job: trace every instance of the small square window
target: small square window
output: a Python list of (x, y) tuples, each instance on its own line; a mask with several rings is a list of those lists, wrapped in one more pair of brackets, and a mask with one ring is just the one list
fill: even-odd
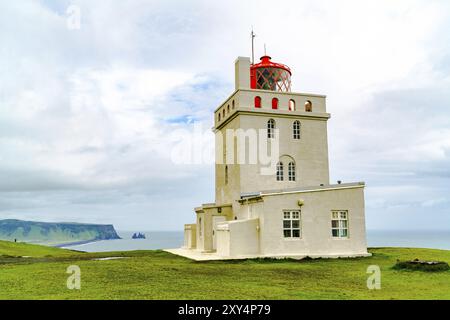
[(298, 211), (286, 211), (284, 212), (283, 213), (283, 233), (285, 238), (300, 238), (301, 236), (301, 219), (300, 212)]
[(332, 211), (331, 227), (332, 229), (332, 237), (337, 238), (348, 238), (349, 233), (348, 228), (349, 228), (348, 219), (348, 211)]

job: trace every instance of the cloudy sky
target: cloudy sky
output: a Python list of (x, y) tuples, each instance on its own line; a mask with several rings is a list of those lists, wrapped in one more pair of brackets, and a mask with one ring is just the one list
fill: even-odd
[[(379, 0), (281, 1), (196, 1), (26, 0), (20, 1), (2, 1), (0, 5), (0, 218), (15, 218), (32, 220), (112, 223), (120, 230), (179, 230), (194, 219), (193, 206), (214, 201), (214, 172), (211, 164), (183, 165), (174, 163), (171, 156), (180, 130), (191, 130), (195, 123), (207, 132), (212, 125), (212, 112), (234, 89), (234, 58), (250, 55), (250, 29), (255, 28), (257, 56), (262, 55), (265, 42), (268, 54), (293, 68), (293, 91), (328, 95), (330, 160), (332, 181), (366, 181), (367, 225), (369, 229), (450, 229), (450, 1)], [(212, 143), (206, 134), (205, 145)]]

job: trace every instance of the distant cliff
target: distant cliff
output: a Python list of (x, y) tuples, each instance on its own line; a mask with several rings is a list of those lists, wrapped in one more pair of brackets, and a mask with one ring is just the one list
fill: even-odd
[(0, 220), (0, 240), (17, 241), (38, 243), (57, 244), (85, 241), (103, 240), (120, 239), (120, 238), (112, 225), (85, 224), (77, 223), (53, 223), (13, 220)]

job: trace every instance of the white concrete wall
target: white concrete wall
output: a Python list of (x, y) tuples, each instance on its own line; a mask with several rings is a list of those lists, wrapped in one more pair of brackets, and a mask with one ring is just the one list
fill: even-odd
[[(226, 129), (230, 129), (237, 130), (240, 126), (239, 116), (230, 122), (220, 133), (216, 133), (216, 156), (215, 174), (216, 182), (215, 186), (216, 202), (218, 205), (229, 204), (233, 204), (234, 200), (240, 198), (240, 166), (235, 164), (226, 164), (226, 154), (230, 152), (236, 154), (237, 148), (235, 146), (233, 150), (226, 150)], [(225, 167), (228, 166), (228, 183), (225, 183)], [(224, 145), (223, 150), (217, 147), (220, 143)], [(223, 143), (219, 141), (223, 139)]]
[[(267, 126), (267, 122), (271, 119), (275, 120), (276, 127), (279, 131), (279, 150), (280, 158), (285, 157), (290, 157), (296, 162), (296, 181), (292, 182), (288, 181), (288, 162), (284, 160), (284, 181), (281, 182), (276, 180), (276, 175), (261, 175), (261, 165), (244, 164), (240, 166), (240, 192), (242, 193), (276, 189), (281, 189), (320, 185), (321, 184), (329, 184), (328, 148), (327, 137), (327, 122), (322, 120), (294, 118), (287, 118), (274, 115), (242, 115), (240, 118), (240, 127), (247, 128), (265, 129)], [(293, 138), (293, 122), (299, 120), (301, 124), (301, 139), (297, 140)]]
[(227, 223), (221, 225), (219, 225), (216, 231), (216, 252), (219, 256), (228, 257), (230, 256), (230, 236), (229, 227)]
[(236, 90), (241, 89), (250, 89), (250, 67), (251, 63), (250, 58), (246, 57), (238, 57), (235, 62), (235, 86)]
[[(260, 235), (261, 253), (267, 255), (291, 254), (296, 255), (355, 255), (367, 253), (364, 204), (364, 188), (347, 189), (269, 196), (264, 197), (263, 209), (260, 213)], [(283, 210), (301, 210), (302, 237), (298, 239), (285, 239), (283, 235)], [(344, 239), (333, 239), (331, 232), (331, 214), (332, 210), (347, 210), (349, 215), (349, 237)], [(303, 199), (304, 205), (299, 208), (298, 201)]]
[(185, 224), (184, 237), (184, 248), (189, 249), (196, 249), (196, 241), (197, 237), (196, 232), (196, 224), (187, 224), (186, 226)]
[(217, 255), (225, 257), (236, 257), (259, 254), (259, 219), (249, 219), (251, 220), (230, 221), (218, 227), (216, 236), (217, 246)]

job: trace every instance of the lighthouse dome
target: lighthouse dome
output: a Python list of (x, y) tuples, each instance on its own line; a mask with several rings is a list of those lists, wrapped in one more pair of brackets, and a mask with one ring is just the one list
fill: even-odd
[(291, 77), (292, 73), (289, 67), (283, 64), (272, 62), (270, 56), (265, 55), (261, 58), (259, 63), (251, 65), (250, 71), (251, 81), (251, 88), (254, 89), (266, 90), (282, 92), (291, 92)]

